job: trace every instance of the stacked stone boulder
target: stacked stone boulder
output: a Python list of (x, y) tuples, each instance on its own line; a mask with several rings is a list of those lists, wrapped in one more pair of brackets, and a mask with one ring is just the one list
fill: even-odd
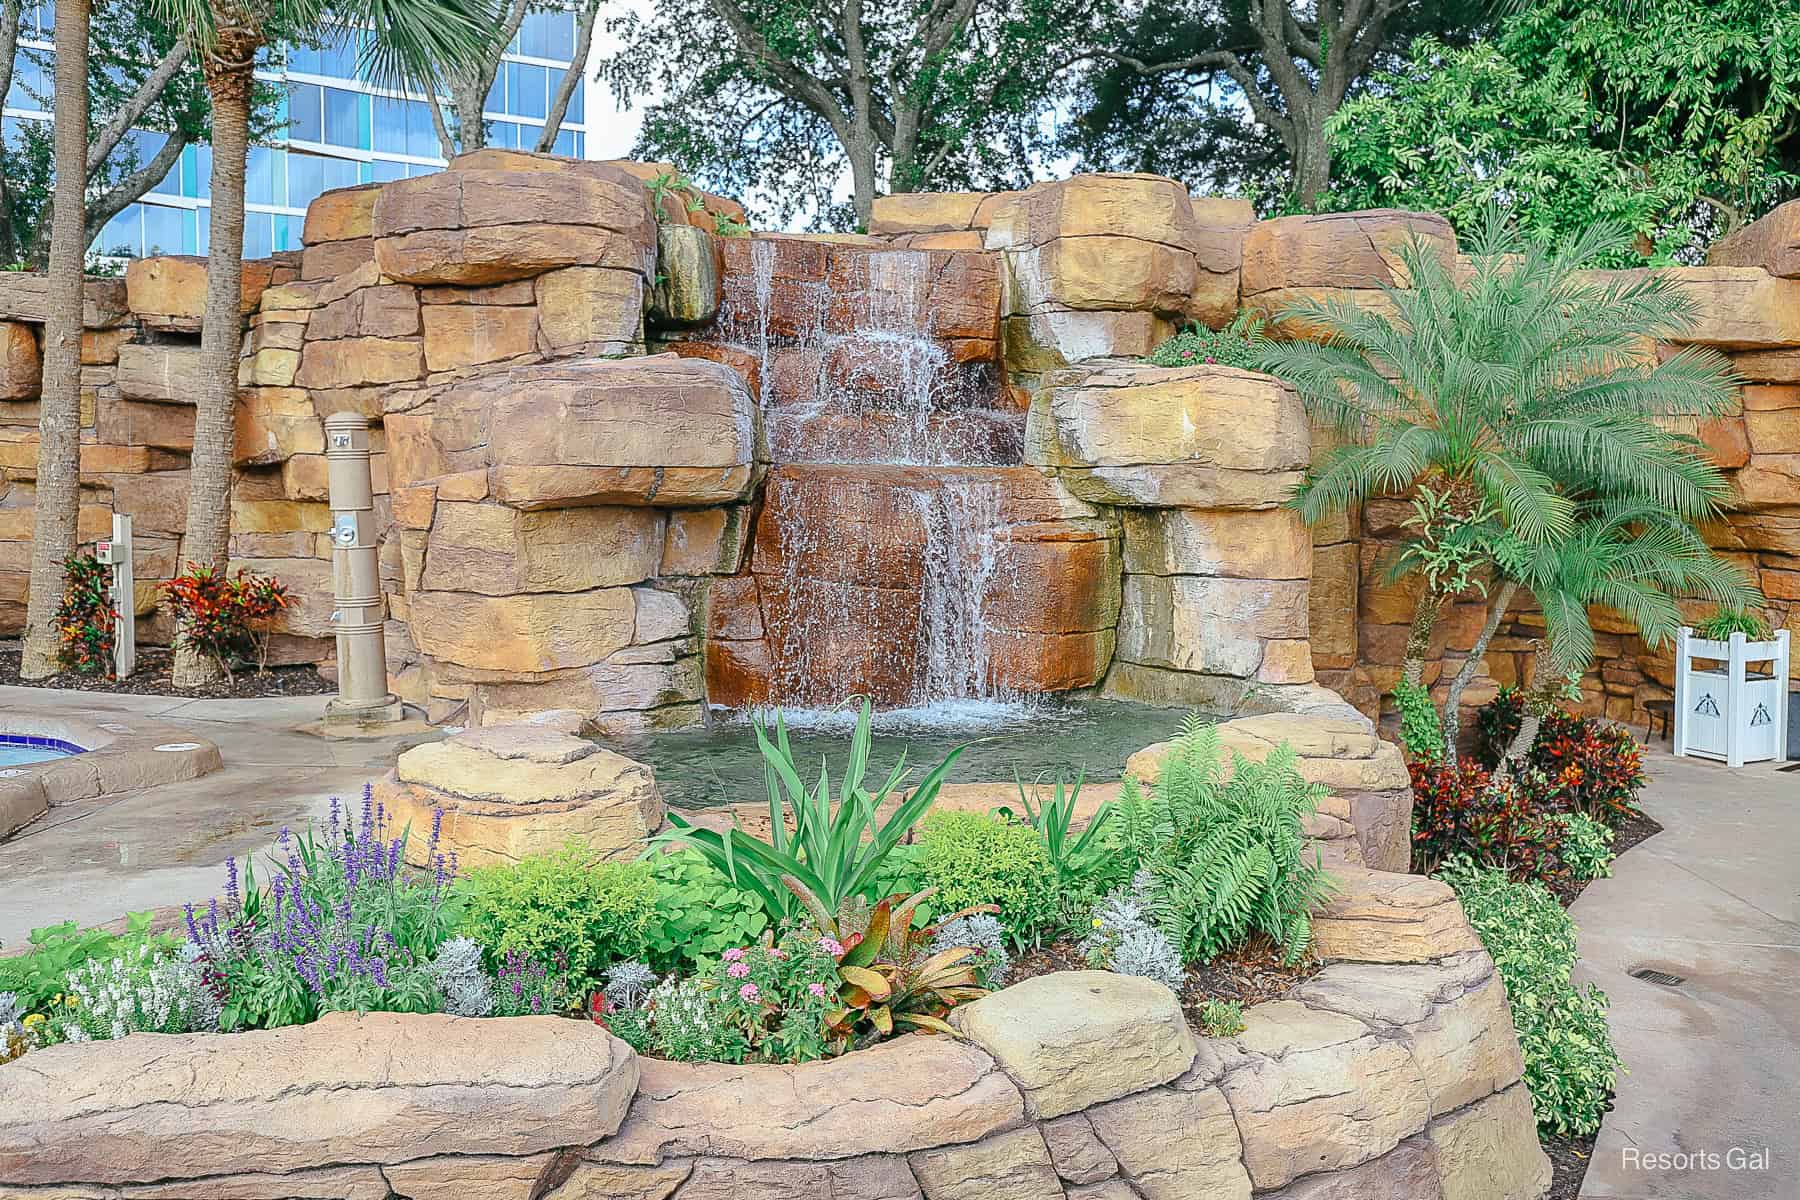
[(1384, 1196), (1440, 1200), (1538, 1200), (1550, 1185), (1501, 982), (1445, 885), (1343, 867), (1343, 892), (1318, 922), (1325, 968), (1281, 1000), (1250, 1007), (1239, 1035), (1198, 1038), (1170, 990), (1147, 980), (1084, 970), (1029, 979), (956, 1010), (957, 1037), (914, 1035), (835, 1059), (792, 1066), (676, 1063), (640, 1058), (597, 1026), (549, 1018), (475, 1019), (429, 1016), (333, 1014), (312, 1025), (236, 1035), (152, 1035), (38, 1051), (0, 1069), (11, 1103), (0, 1115), (0, 1195), (51, 1194), (70, 1200), (268, 1200), (299, 1195), (437, 1200), (478, 1194), (496, 1200), (685, 1200), (766, 1195), (805, 1200), (1155, 1200), (1194, 1197)]

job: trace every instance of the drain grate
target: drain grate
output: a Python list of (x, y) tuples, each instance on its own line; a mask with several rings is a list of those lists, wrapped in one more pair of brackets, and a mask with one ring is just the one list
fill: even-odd
[(1684, 977), (1656, 969), (1645, 967), (1640, 967), (1627, 973), (1632, 977), (1647, 982), (1666, 987), (1675, 987), (1684, 982)]

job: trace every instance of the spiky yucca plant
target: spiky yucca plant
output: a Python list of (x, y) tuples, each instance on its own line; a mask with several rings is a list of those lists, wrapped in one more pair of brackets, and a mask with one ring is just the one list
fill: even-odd
[(1331, 886), (1315, 850), (1308, 862), (1303, 824), (1327, 792), (1322, 786), (1308, 783), (1298, 774), (1295, 751), (1284, 743), (1259, 764), (1233, 753), (1230, 773), (1224, 772), (1218, 730), (1191, 713), (1174, 739), (1148, 794), (1129, 777), (1121, 790), (1118, 826), (1123, 849), (1140, 862), (1152, 877), (1145, 901), (1152, 918), (1188, 962), (1209, 960), (1259, 930), (1283, 948), (1288, 962), (1297, 961), (1311, 945), (1311, 913), (1330, 895)]

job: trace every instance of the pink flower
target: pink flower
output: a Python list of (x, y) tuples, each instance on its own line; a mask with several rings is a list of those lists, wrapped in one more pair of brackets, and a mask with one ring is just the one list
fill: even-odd
[(767, 953), (769, 958), (778, 961), (787, 959), (786, 952), (778, 948), (770, 948)]
[(835, 958), (843, 955), (845, 951), (843, 945), (835, 939), (829, 936), (819, 938), (818, 945), (821, 951)]
[(745, 956), (745, 951), (741, 948), (732, 948), (725, 951), (722, 956), (725, 961), (730, 962), (736, 962), (742, 960)]
[(750, 972), (750, 966), (746, 963), (740, 961), (738, 962), (732, 962), (727, 968), (727, 974), (732, 978), (741, 979), (747, 976)]
[(809, 983), (808, 990), (811, 995), (816, 998), (823, 998), (827, 992), (824, 984), (819, 982)]
[(756, 1002), (760, 997), (760, 989), (753, 983), (746, 983), (739, 990), (739, 995), (741, 999), (747, 1002)]

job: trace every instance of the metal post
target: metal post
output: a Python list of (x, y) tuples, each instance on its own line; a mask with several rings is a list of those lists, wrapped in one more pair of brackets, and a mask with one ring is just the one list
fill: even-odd
[(369, 421), (359, 413), (337, 412), (325, 418), (329, 500), (333, 515), (333, 568), (335, 607), (331, 618), (336, 631), (339, 695), (327, 705), (326, 720), (364, 725), (396, 721), (402, 717), (402, 703), (387, 690), (384, 632), (385, 602), (380, 582), (370, 463)]
[(98, 544), (95, 555), (99, 561), (112, 567), (111, 599), (118, 615), (113, 628), (115, 678), (127, 678), (135, 668), (135, 597), (134, 552), (131, 515), (115, 513), (112, 518), (112, 532), (110, 540)]

